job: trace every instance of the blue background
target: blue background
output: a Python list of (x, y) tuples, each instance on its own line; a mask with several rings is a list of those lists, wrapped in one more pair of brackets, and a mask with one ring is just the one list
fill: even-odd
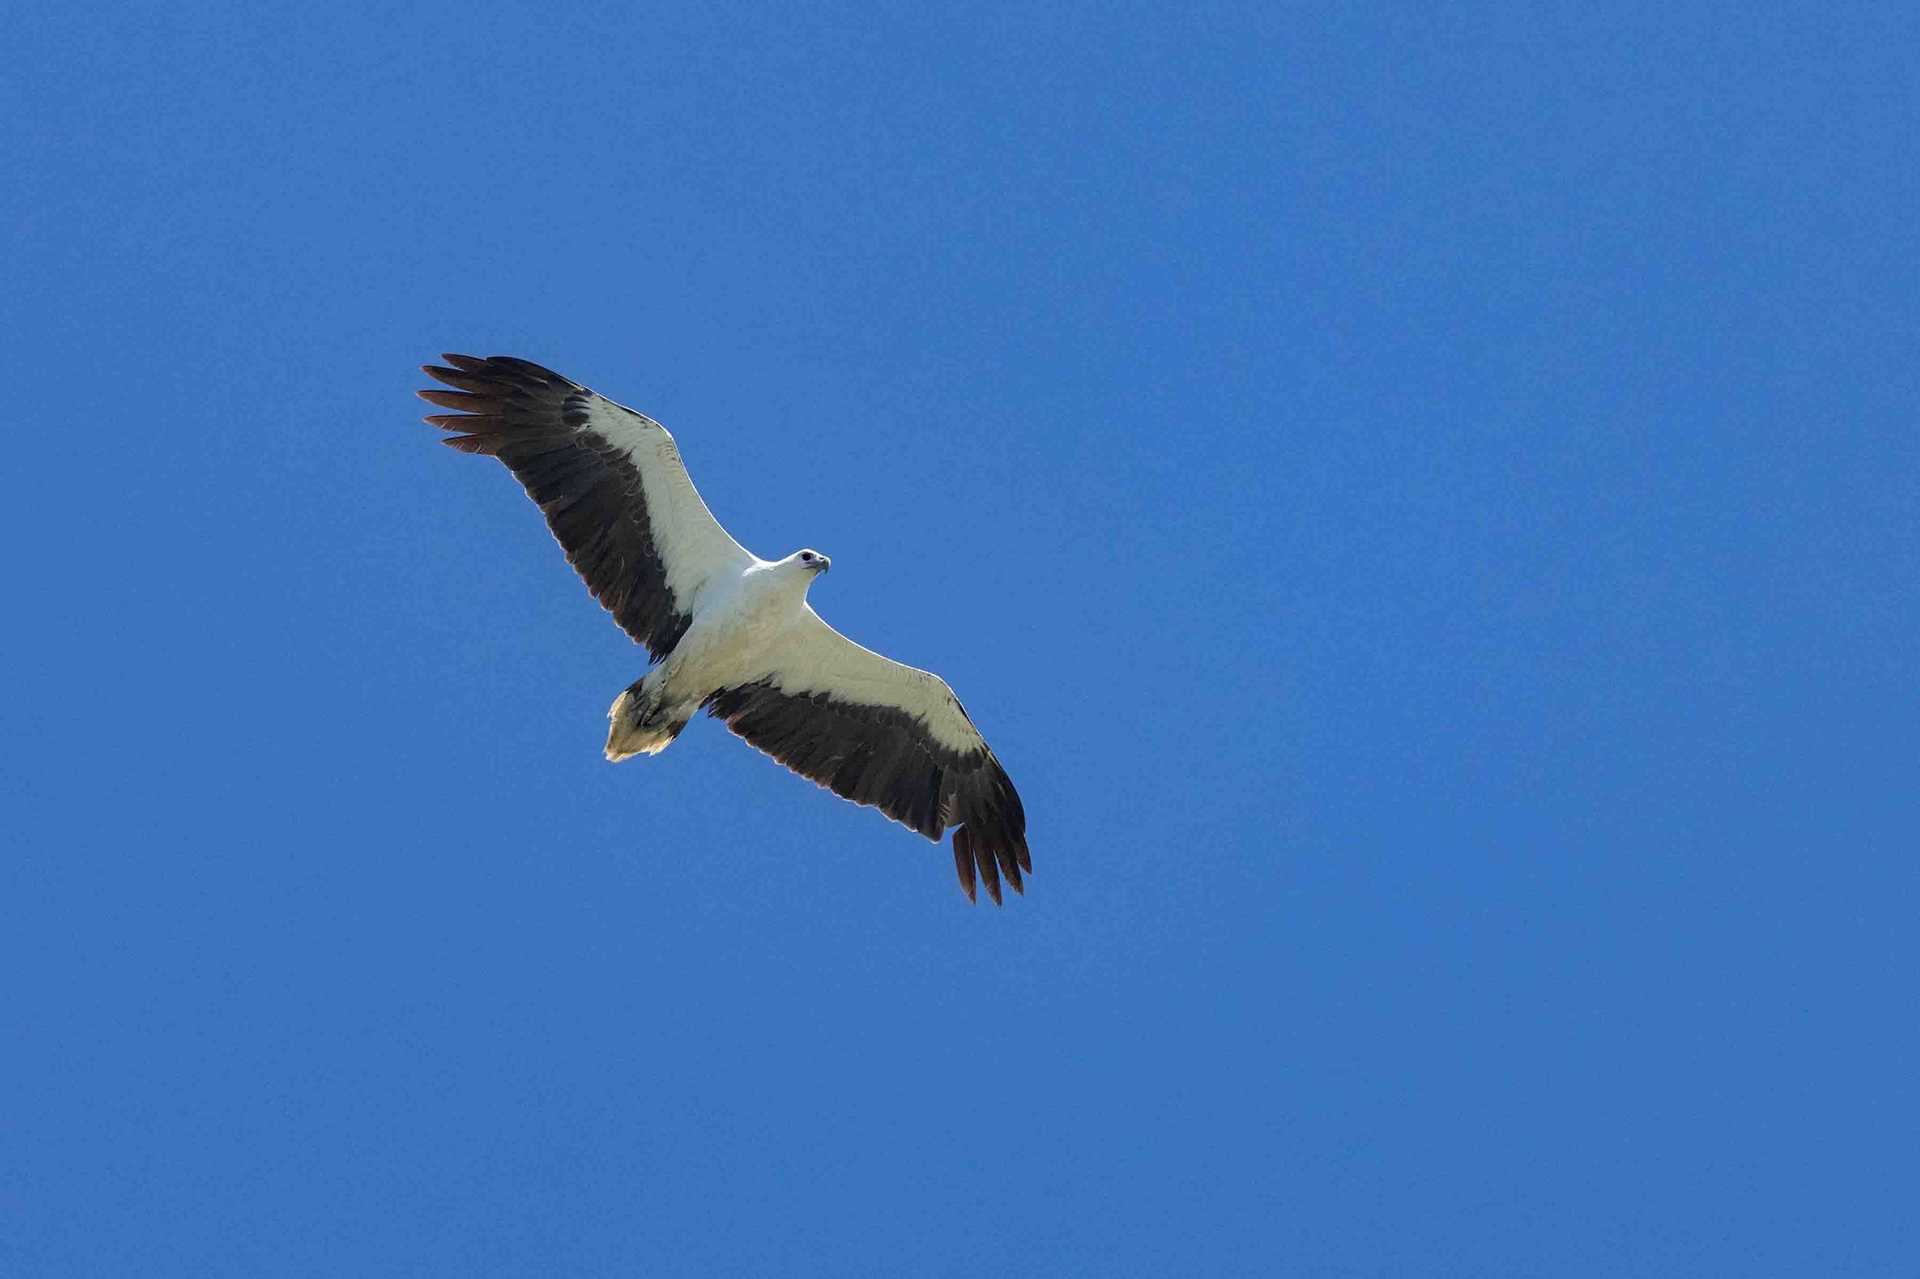
[[(1915, 779), (1920, 252), (1914, 11), (1907, 5), (1168, 8), (451, 6), (11, 10), (0, 129), (9, 595), (0, 894), (0, 1269), (9, 1274), (1911, 1274), (1920, 1266)], [(644, 663), (581, 588), (507, 474), (435, 446), (414, 366), (449, 348), (544, 361), (667, 422), (718, 517), (762, 555), (813, 544), (836, 558), (813, 601), (843, 631), (952, 680), (1020, 784), (1032, 817), (1033, 885), (1004, 910), (965, 905), (946, 851), (784, 773), (704, 719), (656, 761), (603, 763), (604, 707)]]

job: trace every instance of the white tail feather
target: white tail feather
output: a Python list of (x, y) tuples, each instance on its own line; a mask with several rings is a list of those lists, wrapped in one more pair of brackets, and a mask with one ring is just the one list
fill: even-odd
[(654, 755), (665, 749), (686, 725), (687, 719), (675, 720), (661, 713), (654, 699), (646, 694), (643, 684), (637, 684), (622, 692), (609, 709), (610, 728), (604, 752), (609, 762), (620, 762), (639, 754)]

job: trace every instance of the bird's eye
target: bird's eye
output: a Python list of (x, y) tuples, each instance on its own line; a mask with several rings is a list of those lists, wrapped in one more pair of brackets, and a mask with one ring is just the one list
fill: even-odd
[(803, 562), (812, 562), (815, 558), (812, 553), (808, 552), (801, 555)]

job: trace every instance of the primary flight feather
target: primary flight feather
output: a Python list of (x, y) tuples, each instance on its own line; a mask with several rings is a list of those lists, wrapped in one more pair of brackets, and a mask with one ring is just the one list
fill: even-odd
[(820, 619), (807, 602), (808, 588), (831, 560), (808, 548), (771, 563), (748, 552), (715, 520), (691, 482), (672, 437), (660, 424), (536, 364), (514, 358), (449, 355), (422, 370), (453, 390), (421, 390), (421, 398), (455, 413), (429, 415), (427, 422), (456, 434), (442, 441), (463, 452), (496, 456), (520, 479), (588, 588), (657, 665), (613, 701), (605, 753), (612, 762), (665, 750), (700, 708), (725, 721), (730, 730), (795, 772), (940, 842), (950, 827), (959, 883), (972, 900), (978, 879), (998, 904), (1002, 878), (1018, 892), (1031, 869), (1022, 804), (1008, 776), (945, 681), (891, 660), (850, 641)]

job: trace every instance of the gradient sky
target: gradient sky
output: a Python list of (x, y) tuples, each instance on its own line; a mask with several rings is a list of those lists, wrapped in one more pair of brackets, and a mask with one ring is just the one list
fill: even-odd
[[(36, 6), (10, 8), (0, 106), (10, 679), (0, 746), (0, 1271), (10, 1275), (1891, 1275), (1920, 1267), (1918, 686), (1920, 23), (1910, 5), (1730, 6), (805, 6)], [(812, 601), (842, 631), (952, 681), (1025, 794), (1036, 871), (1026, 898), (969, 908), (943, 849), (792, 777), (703, 719), (658, 760), (605, 764), (603, 711), (644, 660), (591, 602), (505, 470), (438, 447), (411, 393), (440, 350), (510, 353), (544, 362), (666, 422), (721, 521), (763, 556), (815, 545), (836, 560)]]

